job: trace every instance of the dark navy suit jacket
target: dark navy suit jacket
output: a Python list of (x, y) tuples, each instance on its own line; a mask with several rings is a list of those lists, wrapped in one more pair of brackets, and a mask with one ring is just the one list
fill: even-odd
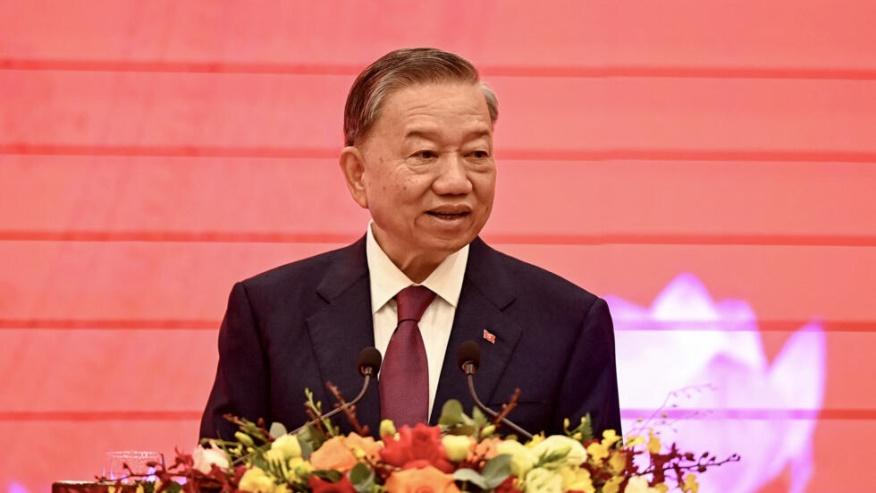
[[(509, 417), (529, 431), (561, 432), (565, 416), (577, 423), (580, 416), (590, 413), (596, 434), (609, 427), (620, 431), (620, 422), (612, 321), (605, 301), (551, 273), (501, 253), (477, 239), (471, 243), (468, 262), (430, 421), (436, 423), (446, 399), (459, 399), (467, 411), (473, 404), (467, 392), (465, 379), (456, 362), (457, 347), (466, 340), (476, 340), (481, 347), (481, 364), (475, 378), (478, 395), (496, 409), (519, 387), (523, 391), (518, 405)], [(348, 247), (282, 266), (234, 285), (219, 335), (219, 362), (215, 382), (202, 419), (200, 436), (229, 438), (237, 428), (222, 417), (226, 412), (254, 420), (262, 416), (268, 424), (277, 421), (292, 429), (306, 422), (304, 388), (312, 389), (326, 410), (335, 404), (324, 386), (327, 381), (337, 385), (348, 400), (357, 394), (362, 382), (355, 365), (361, 349), (374, 345), (368, 269), (363, 238)], [(358, 407), (357, 415), (376, 435), (380, 419), (378, 387), (374, 384)], [(484, 339), (484, 329), (495, 335), (494, 344)], [(338, 422), (343, 430), (350, 430), (343, 417)]]

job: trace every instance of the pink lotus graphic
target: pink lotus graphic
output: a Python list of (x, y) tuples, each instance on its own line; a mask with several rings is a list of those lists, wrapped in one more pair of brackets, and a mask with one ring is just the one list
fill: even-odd
[(636, 419), (650, 417), (653, 411), (662, 408), (666, 417), (661, 420), (659, 411), (651, 424), (656, 424), (664, 440), (676, 441), (685, 450), (707, 450), (721, 456), (736, 452), (742, 455), (742, 462), (721, 467), (701, 476), (702, 491), (729, 493), (752, 493), (790, 467), (792, 493), (804, 492), (812, 471), (812, 439), (818, 411), (822, 406), (825, 377), (825, 336), (819, 324), (811, 323), (794, 332), (771, 363), (767, 361), (753, 311), (746, 302), (739, 300), (714, 301), (702, 283), (694, 275), (682, 274), (671, 281), (648, 309), (615, 297), (607, 296), (617, 329), (618, 372), (625, 433), (642, 426)]

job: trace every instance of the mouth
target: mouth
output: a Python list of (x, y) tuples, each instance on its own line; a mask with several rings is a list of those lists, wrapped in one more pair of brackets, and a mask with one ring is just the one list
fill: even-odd
[(441, 207), (427, 211), (426, 214), (441, 220), (448, 221), (453, 221), (465, 218), (471, 214), (471, 210), (467, 207), (461, 206), (455, 206)]

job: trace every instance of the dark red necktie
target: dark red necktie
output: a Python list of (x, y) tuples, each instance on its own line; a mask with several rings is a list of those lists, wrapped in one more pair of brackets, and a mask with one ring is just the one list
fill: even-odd
[(379, 382), (381, 409), (381, 418), (393, 420), (396, 426), (409, 425), (428, 421), (428, 408), (429, 384), (427, 358), (424, 344), (418, 325), (420, 318), (435, 297), (435, 293), (422, 286), (411, 286), (402, 290), (396, 295), (398, 319), (398, 325), (388, 345), (380, 373)]

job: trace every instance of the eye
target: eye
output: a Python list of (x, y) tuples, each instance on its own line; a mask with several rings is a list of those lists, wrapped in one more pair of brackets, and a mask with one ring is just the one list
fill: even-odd
[(479, 160), (487, 159), (490, 157), (490, 153), (488, 151), (484, 150), (476, 150), (469, 153), (469, 155), (473, 158)]
[(437, 158), (438, 156), (437, 152), (431, 150), (423, 149), (425, 150), (420, 150), (414, 153), (411, 157), (423, 160), (431, 160)]

